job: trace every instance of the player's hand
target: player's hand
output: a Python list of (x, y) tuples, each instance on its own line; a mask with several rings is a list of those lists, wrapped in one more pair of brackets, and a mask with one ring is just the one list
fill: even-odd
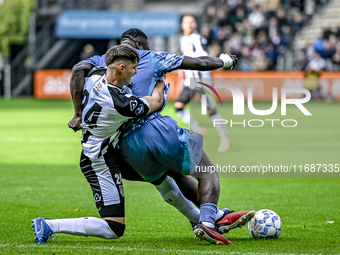
[(230, 55), (226, 53), (223, 53), (218, 57), (223, 61), (224, 65), (223, 67), (228, 68), (230, 67), (232, 71), (234, 69), (238, 62), (238, 59), (236, 55)]
[(68, 127), (72, 129), (76, 132), (76, 131), (80, 130), (80, 125), (82, 121), (82, 118), (77, 116), (75, 116), (69, 121), (68, 126)]

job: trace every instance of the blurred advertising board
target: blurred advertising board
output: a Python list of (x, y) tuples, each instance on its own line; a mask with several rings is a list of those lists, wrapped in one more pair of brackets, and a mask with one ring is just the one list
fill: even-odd
[(148, 12), (142, 11), (126, 12), (104, 11), (75, 11), (67, 10), (58, 15), (56, 22), (56, 36), (62, 38), (87, 39), (107, 39), (120, 38), (122, 33), (132, 27), (141, 29), (143, 31), (149, 36), (157, 35), (164, 36), (170, 36), (178, 32), (180, 25), (180, 15), (176, 12)]
[[(326, 72), (322, 73), (319, 79), (313, 78), (305, 78), (304, 72), (280, 72), (272, 71), (254, 72), (226, 71), (218, 70), (216, 71), (212, 71), (213, 84), (207, 84), (209, 85), (213, 85), (221, 100), (232, 101), (233, 97), (232, 92), (225, 87), (235, 87), (242, 91), (245, 101), (248, 97), (249, 92), (250, 93), (254, 101), (272, 101), (274, 88), (275, 90), (276, 88), (278, 100), (280, 101), (282, 88), (291, 89), (298, 89), (307, 87), (307, 84), (315, 84), (319, 89), (319, 93), (325, 98), (330, 98), (337, 101), (340, 101), (340, 72)], [(171, 93), (169, 96), (169, 100), (177, 100), (177, 94), (181, 92), (183, 80), (179, 79), (178, 74), (182, 71), (178, 71), (167, 74), (165, 82), (169, 82), (171, 85)], [(300, 97), (301, 93), (290, 93), (286, 96), (290, 98)], [(193, 81), (191, 84), (196, 85)]]
[[(214, 82), (215, 88), (222, 100), (232, 101), (232, 95), (230, 91), (222, 88), (226, 85), (231, 85), (240, 88), (247, 99), (249, 87), (252, 91), (252, 97), (254, 101), (272, 101), (273, 88), (277, 88), (278, 92), (278, 97), (280, 100), (281, 92), (281, 88), (304, 88), (306, 81), (302, 72), (274, 72), (270, 71), (264, 72), (251, 72), (229, 71), (213, 71), (212, 75)], [(34, 81), (34, 97), (44, 99), (71, 99), (69, 84), (72, 69), (62, 69), (60, 70), (39, 70), (35, 72)], [(317, 81), (319, 85), (321, 93), (324, 95), (330, 96), (333, 100), (340, 101), (340, 72), (332, 72), (328, 73), (323, 73)], [(168, 100), (176, 100), (182, 89), (182, 81), (179, 75), (179, 70), (171, 73), (167, 74), (165, 82), (171, 83)]]
[(55, 70), (39, 70), (35, 72), (34, 79), (34, 97), (41, 99), (70, 99), (71, 97), (69, 83), (72, 71), (71, 69), (57, 69)]

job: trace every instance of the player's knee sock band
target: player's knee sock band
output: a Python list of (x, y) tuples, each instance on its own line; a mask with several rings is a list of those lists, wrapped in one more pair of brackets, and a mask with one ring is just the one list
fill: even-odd
[(157, 180), (151, 183), (156, 186), (162, 184), (160, 183), (164, 183), (163, 182), (167, 176), (166, 172), (164, 175), (163, 175)]
[(120, 223), (108, 220), (105, 220), (108, 224), (112, 231), (119, 237), (123, 236), (125, 229), (125, 224)]

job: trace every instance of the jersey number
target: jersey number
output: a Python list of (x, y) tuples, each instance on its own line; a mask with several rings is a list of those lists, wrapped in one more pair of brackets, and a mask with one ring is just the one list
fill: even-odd
[(119, 174), (115, 174), (116, 182), (117, 185), (122, 184), (122, 177), (120, 172)]
[[(91, 107), (87, 112), (85, 116), (84, 121), (88, 126), (89, 128), (93, 128), (97, 127), (97, 124), (96, 124), (102, 108), (98, 103), (94, 103)], [(85, 101), (83, 105), (83, 108), (85, 108), (88, 102), (88, 98), (89, 94), (87, 90), (85, 90), (84, 93)]]

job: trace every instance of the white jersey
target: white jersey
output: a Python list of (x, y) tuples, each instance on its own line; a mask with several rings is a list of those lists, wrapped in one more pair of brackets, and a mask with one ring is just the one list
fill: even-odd
[[(193, 57), (206, 56), (209, 54), (203, 49), (202, 44), (202, 40), (205, 38), (202, 38), (197, 32), (193, 33), (188, 36), (183, 35), (180, 40), (180, 46), (182, 54), (186, 56)], [(189, 87), (190, 87), (190, 79), (194, 79), (195, 81), (206, 82), (211, 83), (211, 75), (210, 71), (197, 71), (185, 70), (185, 77), (184, 86)], [(201, 79), (209, 79), (209, 81), (204, 81)], [(196, 84), (192, 84), (192, 88), (194, 88)]]
[(148, 114), (149, 108), (148, 102), (142, 98), (139, 98), (133, 95), (130, 89), (126, 85), (121, 89), (108, 83), (106, 79), (105, 69), (101, 69), (86, 79), (83, 91), (84, 96), (82, 104), (83, 108), (81, 128), (83, 133), (82, 138), (83, 153), (88, 157), (92, 159), (98, 158), (105, 153), (109, 144), (113, 143), (113, 146), (116, 146), (119, 136), (121, 132), (120, 128), (125, 121), (134, 117), (142, 117)]

